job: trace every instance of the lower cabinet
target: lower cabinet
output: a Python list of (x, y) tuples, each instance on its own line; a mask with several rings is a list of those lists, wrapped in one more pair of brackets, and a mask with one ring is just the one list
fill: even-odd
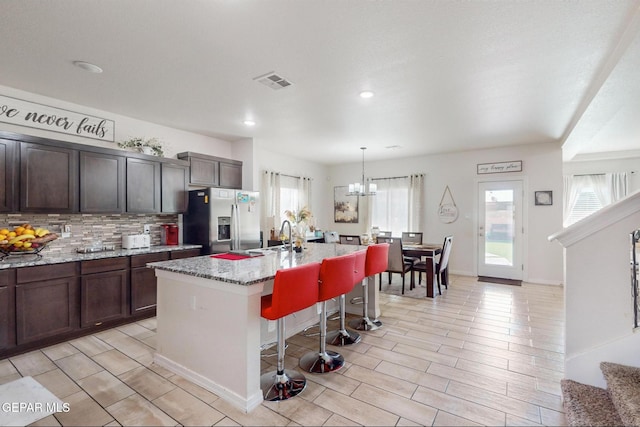
[(201, 254), (201, 250), (199, 249), (187, 249), (185, 250), (171, 251), (170, 254), (170, 259), (181, 259), (200, 256)]
[(129, 315), (128, 304), (129, 280), (128, 274), (129, 262), (128, 257), (120, 257), (81, 262), (81, 279), (80, 292), (81, 296), (80, 313), (81, 327), (100, 326), (104, 322), (120, 319)]
[(15, 270), (0, 270), (0, 350), (4, 350), (15, 346), (15, 291), (14, 280)]
[(154, 270), (146, 267), (146, 263), (164, 261), (169, 259), (169, 253), (167, 252), (148, 254), (131, 256), (131, 315), (138, 315), (155, 311), (157, 300), (157, 281)]
[(19, 345), (41, 340), (74, 331), (79, 328), (79, 299), (77, 269), (76, 263), (66, 263), (46, 266), (28, 267), (17, 269), (16, 277), (16, 328), (17, 344)]

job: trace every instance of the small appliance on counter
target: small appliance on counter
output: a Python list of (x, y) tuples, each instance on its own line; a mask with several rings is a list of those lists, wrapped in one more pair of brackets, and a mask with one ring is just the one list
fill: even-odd
[(150, 247), (150, 236), (146, 234), (139, 234), (135, 235), (122, 236), (122, 249), (135, 249), (146, 248)]
[(161, 224), (161, 244), (166, 245), (179, 245), (179, 228), (177, 224)]

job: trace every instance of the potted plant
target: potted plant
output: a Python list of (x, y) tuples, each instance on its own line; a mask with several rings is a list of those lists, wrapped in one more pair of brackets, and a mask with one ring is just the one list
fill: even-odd
[(157, 138), (143, 139), (145, 138), (136, 137), (118, 143), (118, 147), (122, 148), (129, 149), (143, 153), (158, 156), (163, 156), (163, 150), (161, 145)]

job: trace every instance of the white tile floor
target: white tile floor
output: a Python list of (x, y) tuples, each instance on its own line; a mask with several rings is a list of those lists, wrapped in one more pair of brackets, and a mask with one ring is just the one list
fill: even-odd
[[(363, 334), (362, 343), (343, 348), (331, 348), (345, 355), (346, 365), (340, 371), (325, 375), (307, 374), (308, 386), (298, 397), (282, 402), (265, 402), (249, 414), (242, 413), (215, 395), (152, 363), (156, 321), (149, 319), (0, 361), (0, 384), (31, 375), (63, 401), (70, 404), (71, 412), (51, 415), (35, 425), (408, 425), (565, 425), (559, 382), (563, 375), (563, 288), (529, 284), (519, 287), (476, 282), (475, 278), (452, 276), (450, 287), (434, 300), (420, 299), (381, 294), (383, 329)], [(318, 347), (317, 338), (298, 335), (288, 341), (286, 368), (296, 368), (299, 356)], [(274, 358), (264, 358), (263, 371), (273, 369)]]

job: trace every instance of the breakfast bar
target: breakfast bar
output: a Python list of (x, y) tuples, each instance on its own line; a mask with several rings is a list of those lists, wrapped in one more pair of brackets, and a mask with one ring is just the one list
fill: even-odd
[[(221, 257), (205, 256), (147, 264), (154, 270), (158, 279), (157, 332), (156, 363), (213, 392), (247, 413), (261, 403), (263, 398), (260, 386), (260, 347), (275, 342), (275, 323), (261, 318), (261, 296), (271, 293), (276, 271), (366, 249), (362, 246), (314, 243), (309, 243), (301, 253), (279, 249), (264, 249)], [(291, 336), (318, 322), (318, 310), (314, 307), (286, 318), (286, 335)], [(368, 286), (373, 295), (370, 300), (374, 313), (378, 313), (375, 286)], [(354, 292), (361, 294), (360, 286), (355, 286)], [(352, 312), (362, 314), (361, 306)]]

